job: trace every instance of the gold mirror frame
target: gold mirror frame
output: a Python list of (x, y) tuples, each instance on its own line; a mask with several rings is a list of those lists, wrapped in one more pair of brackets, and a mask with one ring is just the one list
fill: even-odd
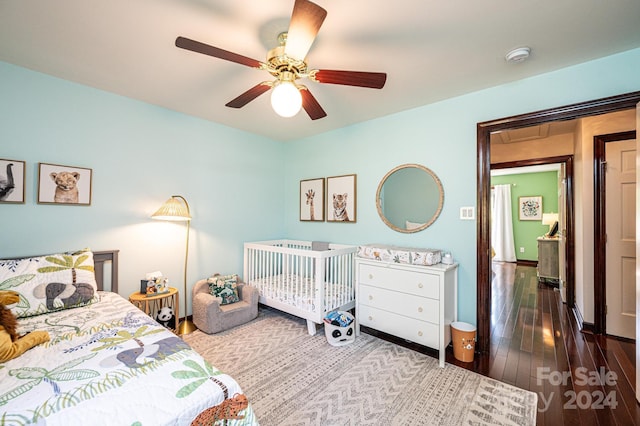
[[(376, 194), (376, 205), (379, 216), (386, 225), (397, 232), (406, 233), (413, 233), (421, 231), (429, 227), (439, 216), (442, 210), (444, 202), (444, 192), (442, 184), (440, 180), (433, 171), (426, 167), (419, 164), (404, 164), (394, 168), (385, 175), (379, 183)], [(439, 197), (438, 206), (432, 217), (420, 226), (413, 229), (402, 228), (390, 222), (383, 213), (382, 206), (381, 193), (384, 185), (389, 177), (400, 170), (409, 168), (417, 168), (427, 173), (434, 181), (439, 191)]]

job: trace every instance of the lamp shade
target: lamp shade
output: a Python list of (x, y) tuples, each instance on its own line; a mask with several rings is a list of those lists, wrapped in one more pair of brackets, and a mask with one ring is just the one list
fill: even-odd
[(558, 213), (543, 213), (542, 218), (542, 224), (551, 226), (552, 225), (556, 222), (558, 221), (559, 217)]
[[(151, 217), (151, 218), (159, 220), (176, 221), (190, 221), (191, 217), (188, 205), (183, 197), (178, 195), (174, 195), (163, 204)], [(181, 199), (185, 202), (180, 202), (179, 199)]]

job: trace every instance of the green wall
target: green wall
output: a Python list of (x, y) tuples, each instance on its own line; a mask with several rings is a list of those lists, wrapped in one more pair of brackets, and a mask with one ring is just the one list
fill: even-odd
[[(549, 231), (549, 225), (542, 225), (542, 221), (519, 220), (519, 197), (542, 196), (542, 207), (543, 213), (558, 213), (558, 174), (556, 171), (529, 173), (496, 176), (492, 176), (491, 185), (511, 184), (512, 217), (516, 255), (517, 260), (526, 260), (537, 261), (538, 254), (537, 249), (537, 238), (543, 235)], [(524, 253), (520, 253), (520, 248), (524, 248)]]

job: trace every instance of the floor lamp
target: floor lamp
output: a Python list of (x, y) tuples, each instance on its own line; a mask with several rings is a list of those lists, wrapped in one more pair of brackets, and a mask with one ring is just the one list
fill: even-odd
[(152, 219), (172, 221), (185, 221), (187, 224), (186, 245), (184, 269), (184, 289), (183, 293), (184, 307), (184, 321), (180, 322), (177, 328), (177, 334), (182, 335), (192, 333), (196, 328), (192, 321), (188, 320), (187, 311), (187, 270), (189, 246), (190, 223), (191, 219), (189, 205), (185, 198), (179, 195), (173, 195), (152, 215)]

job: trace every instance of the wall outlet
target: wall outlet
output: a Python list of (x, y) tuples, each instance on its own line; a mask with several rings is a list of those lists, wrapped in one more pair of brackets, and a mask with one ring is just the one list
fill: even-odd
[(520, 247), (519, 249), (520, 253), (524, 253), (525, 252), (525, 248), (524, 247)]

